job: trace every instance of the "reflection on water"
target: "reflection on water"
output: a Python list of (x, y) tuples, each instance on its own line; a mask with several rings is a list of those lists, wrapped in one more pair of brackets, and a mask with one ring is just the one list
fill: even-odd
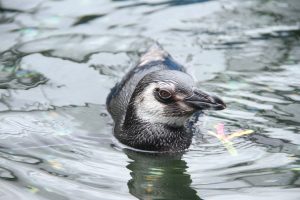
[(27, 70), (25, 70), (20, 67), (20, 61), (19, 56), (15, 53), (9, 51), (1, 53), (0, 56), (0, 89), (27, 89), (32, 88), (38, 86), (38, 85), (46, 82), (48, 80), (41, 74), (33, 71)]
[(130, 174), (132, 178), (128, 183), (129, 191), (131, 194), (139, 199), (184, 199), (189, 199), (193, 200), (200, 199), (197, 194), (197, 193), (191, 186), (192, 181), (190, 175), (186, 172), (187, 167), (187, 163), (183, 160), (181, 155), (168, 155), (150, 154), (127, 151), (126, 153), (128, 157), (132, 160), (127, 167), (131, 172)]
[[(1, 200), (22, 199), (106, 199), (243, 199), (268, 200), (299, 199), (300, 173), (300, 114), (300, 69), (300, 0), (277, 1), (273, 0), (217, 0), (213, 1), (201, 0), (115, 1), (73, 0), (32, 0), (22, 1), (0, 0), (0, 7), (0, 196)], [(112, 121), (105, 108), (105, 99), (112, 86), (136, 63), (139, 56), (156, 39), (179, 61), (186, 65), (188, 70), (198, 81), (198, 88), (216, 93), (226, 101), (228, 108), (221, 112), (209, 112), (206, 117), (200, 117), (194, 127), (195, 135), (191, 148), (182, 155), (151, 155), (115, 149), (112, 143)], [(236, 153), (232, 156), (219, 140), (208, 134), (219, 123), (224, 123), (226, 132), (230, 133), (242, 129), (254, 130), (253, 134), (232, 139)]]

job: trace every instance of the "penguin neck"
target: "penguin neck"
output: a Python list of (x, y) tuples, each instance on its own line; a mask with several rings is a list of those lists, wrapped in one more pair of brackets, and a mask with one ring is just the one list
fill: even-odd
[(192, 134), (185, 129), (184, 125), (180, 126), (173, 126), (168, 124), (160, 123), (151, 123), (140, 118), (137, 114), (136, 109), (133, 103), (129, 103), (129, 105), (125, 117), (124, 121), (121, 126), (119, 130), (121, 132), (117, 136), (120, 141), (130, 146), (138, 149), (154, 151), (180, 151), (185, 149), (189, 147), (192, 138)]

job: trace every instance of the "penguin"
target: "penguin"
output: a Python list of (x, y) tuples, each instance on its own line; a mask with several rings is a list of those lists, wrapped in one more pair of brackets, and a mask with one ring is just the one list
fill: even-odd
[(195, 87), (195, 82), (191, 76), (187, 73), (185, 67), (174, 60), (171, 55), (164, 50), (160, 44), (156, 43), (146, 51), (146, 53), (140, 57), (138, 64), (127, 73), (122, 80), (113, 87), (107, 98), (106, 105), (108, 111), (112, 117), (114, 122), (114, 136), (122, 143), (132, 148), (145, 151), (164, 152), (172, 152), (185, 151), (190, 145), (192, 140), (193, 134), (187, 126), (187, 122), (194, 113), (201, 113), (205, 110), (222, 110), (226, 108), (226, 104), (218, 97), (207, 93)]

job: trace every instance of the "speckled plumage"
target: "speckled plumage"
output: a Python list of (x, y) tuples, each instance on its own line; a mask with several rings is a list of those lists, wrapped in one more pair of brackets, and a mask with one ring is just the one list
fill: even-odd
[[(115, 137), (122, 143), (131, 147), (143, 150), (156, 151), (181, 151), (186, 149), (190, 146), (192, 138), (192, 132), (185, 128), (184, 123), (196, 110), (191, 105), (198, 105), (193, 102), (190, 104), (187, 103), (195, 96), (193, 79), (186, 72), (184, 67), (176, 62), (169, 54), (156, 44), (149, 49), (140, 59), (139, 63), (127, 73), (120, 83), (116, 84), (107, 98), (107, 108), (115, 123), (114, 132)], [(156, 91), (157, 87), (162, 88), (166, 87), (175, 93), (170, 102), (165, 102), (156, 96)], [(214, 98), (210, 97), (204, 93), (201, 93), (201, 100), (199, 104), (201, 107), (204, 102), (211, 102), (215, 103)]]

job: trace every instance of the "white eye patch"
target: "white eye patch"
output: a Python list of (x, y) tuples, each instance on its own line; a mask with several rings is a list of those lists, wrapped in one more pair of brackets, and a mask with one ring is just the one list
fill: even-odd
[[(137, 97), (135, 101), (136, 113), (139, 118), (150, 123), (163, 123), (172, 125), (181, 126), (184, 124), (187, 119), (187, 116), (177, 117), (179, 116), (164, 116), (164, 109), (167, 105), (164, 104), (156, 100), (154, 96), (153, 91), (158, 87), (162, 86), (164, 85), (159, 85), (159, 83), (152, 83)], [(172, 83), (171, 85), (168, 85), (169, 88), (172, 84), (172, 86), (175, 87)]]

